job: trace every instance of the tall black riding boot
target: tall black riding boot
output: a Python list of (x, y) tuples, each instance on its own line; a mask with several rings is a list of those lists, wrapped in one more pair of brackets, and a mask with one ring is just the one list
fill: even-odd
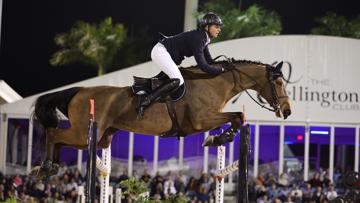
[(160, 87), (150, 94), (146, 96), (142, 100), (139, 105), (141, 107), (146, 107), (150, 105), (153, 102), (158, 100), (163, 96), (169, 93), (173, 90), (179, 87), (180, 80), (178, 79), (169, 79), (165, 84)]

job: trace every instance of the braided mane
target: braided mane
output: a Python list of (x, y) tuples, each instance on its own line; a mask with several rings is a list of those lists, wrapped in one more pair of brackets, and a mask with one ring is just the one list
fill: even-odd
[[(199, 78), (211, 78), (216, 76), (212, 75), (203, 72), (198, 66), (199, 65), (195, 65), (186, 68), (180, 67), (180, 70), (184, 76), (185, 77), (189, 79), (190, 78), (194, 78), (192, 79)], [(268, 65), (257, 61), (245, 60), (236, 60), (233, 58), (230, 59), (230, 60), (233, 64), (246, 65), (258, 65), (265, 66)], [(219, 60), (221, 61), (217, 61), (211, 64), (212, 66), (216, 66), (220, 67), (221, 64), (228, 63), (228, 61), (226, 60)]]

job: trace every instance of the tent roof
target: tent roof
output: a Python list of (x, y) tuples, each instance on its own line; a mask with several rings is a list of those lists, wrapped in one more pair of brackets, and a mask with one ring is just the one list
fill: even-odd
[(0, 80), (0, 104), (15, 102), (15, 101), (20, 100), (23, 98), (7, 84), (4, 80)]

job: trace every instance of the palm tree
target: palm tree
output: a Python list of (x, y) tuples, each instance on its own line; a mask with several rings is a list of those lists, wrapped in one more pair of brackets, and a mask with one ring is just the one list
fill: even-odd
[(338, 36), (354, 38), (360, 39), (360, 15), (358, 16), (354, 19), (349, 21), (345, 17), (341, 16), (338, 16), (336, 13), (332, 12), (328, 12), (326, 15), (320, 18), (316, 19), (319, 25), (311, 30), (312, 35), (313, 34), (322, 35), (327, 35)]
[(198, 15), (201, 16), (207, 12), (211, 11), (216, 13), (220, 15), (223, 21), (224, 25), (222, 28), (221, 34), (213, 41), (221, 41), (239, 38), (255, 36), (274, 35), (279, 35), (282, 29), (281, 25), (280, 16), (276, 12), (272, 11), (266, 10), (256, 5), (253, 5), (243, 11), (236, 7), (237, 6), (228, 0), (214, 0), (206, 3), (202, 6)]
[(114, 60), (114, 57), (123, 43), (126, 37), (126, 30), (122, 24), (117, 24), (113, 25), (111, 17), (107, 17), (97, 25), (81, 21), (77, 22), (67, 33), (60, 33), (55, 36), (55, 42), (61, 49), (53, 54), (50, 60), (50, 65), (59, 66), (77, 62), (83, 63), (97, 68), (98, 75), (103, 75), (112, 64)]

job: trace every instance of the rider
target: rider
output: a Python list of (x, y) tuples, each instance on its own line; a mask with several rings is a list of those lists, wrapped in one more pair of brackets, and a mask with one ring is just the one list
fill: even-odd
[(219, 74), (225, 71), (225, 69), (214, 67), (210, 65), (213, 61), (208, 48), (211, 39), (218, 37), (221, 30), (221, 26), (223, 25), (221, 18), (215, 13), (209, 12), (203, 16), (200, 22), (200, 28), (175, 35), (176, 36), (167, 37), (159, 41), (153, 48), (151, 52), (151, 56), (152, 60), (170, 79), (163, 85), (150, 94), (145, 96), (139, 104), (142, 108), (149, 106), (153, 101), (157, 100), (161, 97), (166, 95), (177, 88), (185, 82), (178, 67), (184, 59), (185, 55), (187, 57), (193, 56), (201, 70), (207, 73), (215, 75)]

